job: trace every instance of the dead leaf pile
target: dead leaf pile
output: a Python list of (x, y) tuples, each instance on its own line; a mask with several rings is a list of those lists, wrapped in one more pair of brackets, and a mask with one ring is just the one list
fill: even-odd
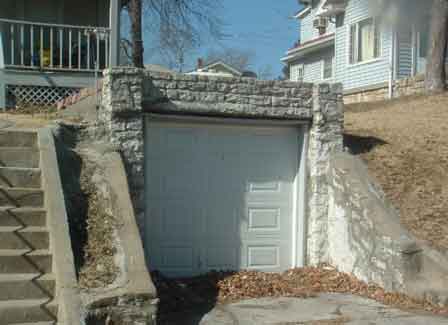
[[(79, 283), (81, 288), (88, 289), (104, 287), (113, 283), (118, 276), (119, 270), (114, 260), (116, 252), (116, 244), (113, 236), (117, 228), (118, 224), (117, 220), (111, 215), (106, 212), (103, 206), (102, 201), (97, 192), (97, 189), (91, 180), (93, 169), (85, 167), (81, 177), (81, 186), (84, 193), (88, 199), (87, 224), (87, 241), (84, 250), (84, 263), (79, 273)], [(85, 160), (85, 166), (90, 164)]]

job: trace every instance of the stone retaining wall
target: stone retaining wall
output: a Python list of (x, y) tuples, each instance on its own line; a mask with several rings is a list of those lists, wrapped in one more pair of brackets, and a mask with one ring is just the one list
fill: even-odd
[[(361, 89), (354, 90), (348, 91), (344, 94), (344, 103), (347, 104), (357, 103), (378, 101), (387, 100), (389, 97), (389, 87), (387, 83), (383, 83), (378, 85)], [(424, 83), (425, 79), (424, 75), (416, 75), (418, 76), (397, 80), (395, 81), (393, 93), (393, 97), (396, 98), (407, 96), (423, 94), (425, 91), (425, 87)]]
[(343, 109), (341, 84), (330, 85), (326, 84), (317, 85), (284, 81), (262, 81), (250, 78), (238, 78), (216, 77), (150, 72), (131, 68), (118, 68), (105, 71), (103, 85), (103, 98), (99, 116), (109, 140), (121, 150), (126, 166), (134, 205), (141, 232), (144, 233), (144, 115), (149, 113), (220, 117), (224, 118), (267, 119), (302, 121), (306, 123), (308, 129), (307, 194), (307, 254), (309, 265), (327, 261), (328, 254), (327, 227), (328, 190), (326, 174), (330, 152), (342, 151)]

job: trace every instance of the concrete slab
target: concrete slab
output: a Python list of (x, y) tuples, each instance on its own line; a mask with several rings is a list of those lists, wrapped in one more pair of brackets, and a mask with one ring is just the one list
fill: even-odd
[(201, 319), (200, 325), (255, 325), (270, 324), (274, 325), (313, 324), (373, 324), (378, 325), (392, 324), (396, 325), (405, 324), (428, 324), (437, 325), (448, 324), (448, 318), (439, 317), (427, 314), (416, 314), (399, 310), (386, 306), (374, 301), (351, 295), (339, 294), (324, 294), (317, 297), (308, 299), (292, 298), (268, 298), (249, 300), (228, 305), (219, 305)]

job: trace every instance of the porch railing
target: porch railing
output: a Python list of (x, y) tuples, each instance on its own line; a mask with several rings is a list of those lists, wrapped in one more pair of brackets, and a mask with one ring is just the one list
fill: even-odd
[(88, 72), (105, 69), (109, 66), (110, 56), (110, 29), (99, 27), (81, 26), (41, 23), (4, 19), (0, 19), (1, 48), (3, 56), (3, 67), (9, 68), (47, 70), (82, 71)]

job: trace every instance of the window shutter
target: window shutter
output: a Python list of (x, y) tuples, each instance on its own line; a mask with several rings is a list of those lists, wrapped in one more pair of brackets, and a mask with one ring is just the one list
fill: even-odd
[(349, 48), (349, 52), (350, 50), (349, 57), (349, 62), (350, 64), (354, 64), (355, 63), (356, 49), (356, 25), (352, 25), (350, 26), (350, 30), (349, 43), (350, 41)]

